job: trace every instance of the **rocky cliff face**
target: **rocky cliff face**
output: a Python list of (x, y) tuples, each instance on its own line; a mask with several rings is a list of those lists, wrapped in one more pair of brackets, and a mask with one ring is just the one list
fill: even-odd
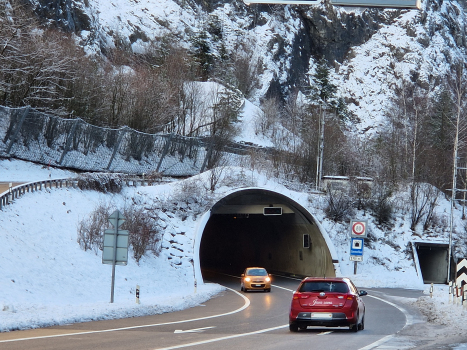
[[(324, 58), (337, 69), (336, 82), (340, 87), (340, 93), (350, 101), (356, 101), (354, 112), (368, 114), (358, 102), (366, 97), (361, 94), (374, 90), (363, 77), (369, 75), (381, 77), (380, 85), (399, 84), (402, 80), (411, 81), (421, 87), (433, 89), (442, 74), (448, 74), (449, 65), (462, 61), (466, 55), (466, 21), (463, 7), (467, 1), (445, 3), (441, 0), (425, 0), (422, 10), (392, 10), (333, 7), (326, 2), (315, 6), (253, 5), (247, 6), (240, 0), (149, 0), (144, 3), (134, 0), (30, 0), (37, 14), (45, 21), (81, 36), (85, 45), (93, 45), (105, 53), (106, 46), (122, 40), (133, 49), (144, 47), (144, 43), (170, 34), (179, 39), (181, 46), (190, 47), (190, 34), (203, 32), (214, 20), (222, 33), (217, 38), (228, 52), (234, 52), (240, 40), (250, 45), (256, 55), (262, 59), (265, 68), (261, 78), (262, 83), (253, 99), (274, 95), (282, 97), (308, 84), (308, 75), (317, 59)], [(359, 74), (354, 73), (365, 57), (372, 60), (372, 67)], [(386, 95), (381, 98), (388, 101), (393, 90), (383, 89), (377, 93)], [(214, 55), (220, 55), (214, 39), (209, 44)], [(354, 91), (356, 84), (364, 92), (360, 93)], [(374, 100), (374, 96), (368, 96), (369, 103)], [(372, 53), (378, 46), (377, 53)]]
[(84, 30), (89, 31), (91, 30), (91, 19), (82, 7), (90, 6), (87, 0), (82, 1), (66, 0), (33, 0), (32, 2), (35, 11), (40, 18), (45, 22), (52, 23), (56, 26), (68, 32), (79, 33)]
[[(302, 86), (305, 82), (305, 74), (308, 70), (310, 59), (326, 58), (330, 62), (342, 62), (348, 53), (351, 47), (360, 45), (368, 40), (378, 29), (381, 24), (390, 22), (391, 18), (399, 15), (396, 10), (391, 15), (383, 14), (381, 10), (367, 10), (358, 15), (354, 13), (337, 13), (330, 4), (310, 9), (306, 6), (294, 6), (290, 12), (291, 19), (300, 21), (292, 40), (285, 38), (280, 34), (274, 38), (284, 47), (273, 55), (276, 61), (290, 60), (290, 69), (285, 79), (276, 76), (268, 93), (282, 94), (285, 86)], [(93, 23), (91, 13), (99, 11), (90, 0), (31, 0), (37, 15), (44, 21), (56, 25), (64, 30), (78, 34), (82, 31), (93, 31), (98, 23)], [(239, 1), (237, 4), (239, 16), (255, 17), (264, 19), (274, 17), (280, 18), (284, 14), (283, 6), (252, 5), (248, 8)], [(194, 2), (204, 10), (206, 15), (215, 11), (222, 11), (222, 7), (227, 1), (217, 1), (199, 0)], [(260, 19), (253, 22), (247, 30), (252, 31), (255, 27), (267, 25)], [(141, 37), (141, 31), (131, 33), (127, 38), (134, 43), (134, 38)], [(186, 2), (177, 1), (181, 4)]]

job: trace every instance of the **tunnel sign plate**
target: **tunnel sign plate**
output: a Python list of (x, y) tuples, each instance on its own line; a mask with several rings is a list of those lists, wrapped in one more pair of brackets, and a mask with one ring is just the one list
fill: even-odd
[(362, 238), (351, 238), (351, 244), (350, 255), (358, 256), (362, 256), (363, 255), (363, 251), (364, 241)]
[(282, 207), (264, 207), (263, 210), (263, 215), (267, 216), (276, 215), (282, 215)]
[(350, 257), (350, 261), (354, 261), (361, 262), (363, 261), (363, 256), (355, 256), (351, 255)]
[(353, 237), (366, 238), (367, 236), (367, 229), (366, 231), (367, 221), (365, 220), (351, 220), (350, 224), (351, 232), (351, 237)]

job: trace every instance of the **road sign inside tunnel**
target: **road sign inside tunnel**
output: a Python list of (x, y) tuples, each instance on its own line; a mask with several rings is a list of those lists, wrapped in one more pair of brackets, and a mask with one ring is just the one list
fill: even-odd
[(263, 215), (267, 216), (270, 215), (282, 215), (282, 207), (264, 207), (263, 210)]

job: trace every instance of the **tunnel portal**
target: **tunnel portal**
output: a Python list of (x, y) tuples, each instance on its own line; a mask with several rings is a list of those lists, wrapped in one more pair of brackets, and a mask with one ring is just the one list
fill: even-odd
[(447, 275), (449, 245), (447, 244), (420, 242), (416, 242), (415, 245), (420, 269), (424, 283), (445, 284), (446, 282), (455, 278), (455, 264), (451, 260), (451, 275), (449, 279)]
[[(334, 263), (338, 262), (330, 253), (334, 251), (327, 235), (322, 231), (309, 212), (293, 200), (281, 194), (272, 191), (261, 189), (244, 189), (228, 195), (213, 206), (203, 231), (199, 246), (199, 261), (201, 269), (221, 271), (238, 275), (248, 266), (261, 266), (274, 273), (302, 276), (335, 276)], [(264, 215), (263, 208), (281, 208), (282, 215)], [(304, 235), (308, 235), (310, 242), (310, 247), (304, 247)]]

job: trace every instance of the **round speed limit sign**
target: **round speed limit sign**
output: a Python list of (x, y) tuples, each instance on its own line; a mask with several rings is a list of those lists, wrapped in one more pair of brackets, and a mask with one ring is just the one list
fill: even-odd
[(361, 237), (366, 237), (366, 222), (364, 221), (353, 221), (351, 225), (351, 234), (352, 236)]

